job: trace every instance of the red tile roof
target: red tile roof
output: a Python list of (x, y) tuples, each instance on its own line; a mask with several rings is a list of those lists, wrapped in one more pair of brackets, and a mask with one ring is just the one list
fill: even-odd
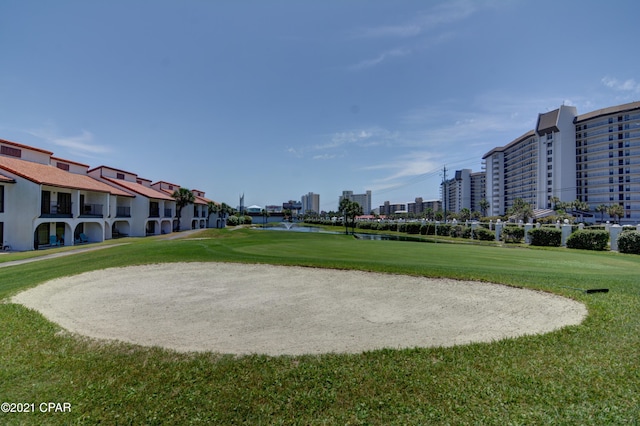
[(72, 173), (65, 171), (53, 166), (8, 157), (0, 156), (0, 170), (4, 170), (26, 179), (35, 183), (65, 188), (85, 190), (108, 193), (115, 195), (128, 196), (132, 195), (117, 189), (86, 175)]
[(135, 173), (130, 172), (115, 168), (109, 166), (101, 165), (102, 166), (95, 167), (89, 170), (88, 169), (88, 173), (92, 172), (96, 170), (104, 168), (104, 169), (108, 169), (117, 172), (121, 172), (125, 174), (129, 174), (135, 176), (137, 179), (137, 174)]
[(84, 167), (88, 168), (90, 166), (89, 165), (77, 162), (77, 161), (70, 160), (51, 156), (50, 159), (59, 162), (61, 162), (73, 164)]
[(38, 148), (33, 147), (18, 143), (2, 139), (0, 139), (0, 143), (8, 144), (17, 147), (25, 149), (39, 152), (51, 155), (53, 154), (53, 152)]
[[(200, 204), (205, 204), (205, 205), (209, 203), (210, 202), (214, 202), (214, 201), (204, 197), (195, 196), (196, 200)], [(215, 203), (217, 204), (219, 204), (219, 203)]]
[(15, 183), (15, 180), (13, 178), (0, 174), (0, 182)]
[(124, 180), (102, 177), (104, 179), (112, 184), (119, 186), (129, 191), (139, 194), (148, 198), (168, 200), (171, 201), (175, 201), (175, 199), (165, 193), (143, 185), (138, 183)]

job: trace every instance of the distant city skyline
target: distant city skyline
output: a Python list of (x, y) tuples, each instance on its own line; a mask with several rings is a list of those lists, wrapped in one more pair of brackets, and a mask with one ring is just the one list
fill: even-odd
[(0, 70), (0, 138), (52, 151), (58, 156), (98, 167), (102, 165), (126, 170), (153, 181), (165, 181), (203, 190), (211, 199), (234, 206), (243, 192), (248, 206), (278, 203), (312, 192), (320, 195), (320, 210), (336, 210), (338, 197), (345, 188), (357, 193), (372, 192), (371, 206), (440, 198), (441, 168), (481, 170), (482, 156), (495, 146), (502, 146), (535, 127), (536, 117), (561, 105), (574, 106), (581, 113), (640, 99), (640, 58), (632, 52), (640, 3), (628, 0), (607, 4), (598, 1), (500, 0), (379, 1), (375, 2), (327, 0), (320, 2), (266, 1), (225, 2), (125, 1), (102, 2), (6, 0), (0, 3), (0, 45), (4, 65)]

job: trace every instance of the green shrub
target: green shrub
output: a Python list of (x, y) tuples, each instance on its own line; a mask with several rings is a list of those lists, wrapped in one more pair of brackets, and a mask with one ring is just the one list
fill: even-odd
[(533, 229), (528, 232), (531, 239), (531, 245), (536, 246), (543, 246), (560, 247), (562, 240), (562, 232), (560, 229), (552, 228), (536, 228), (538, 229)]
[(359, 229), (371, 229), (371, 222), (363, 221), (358, 221), (356, 227)]
[(421, 225), (419, 222), (411, 222), (406, 224), (406, 232), (409, 234), (416, 234), (420, 233)]
[(475, 238), (482, 241), (494, 241), (495, 239), (495, 232), (483, 227), (480, 227), (475, 230)]
[(244, 224), (248, 224), (248, 225), (252, 224), (252, 217), (247, 215), (248, 216), (245, 216), (241, 217), (243, 225)]
[(627, 231), (620, 234), (617, 239), (618, 249), (620, 253), (636, 254), (640, 254), (640, 231)]
[(406, 232), (406, 223), (403, 222), (397, 225), (397, 231), (402, 233)]
[(608, 248), (609, 236), (609, 232), (602, 230), (580, 230), (571, 234), (567, 239), (566, 244), (568, 248), (588, 250), (605, 250)]
[(425, 235), (434, 235), (435, 233), (435, 224), (433, 223), (427, 222), (427, 223), (421, 226), (420, 229), (420, 234)]
[(450, 233), (449, 235), (454, 238), (463, 238), (464, 229), (464, 225), (455, 225), (451, 227)]
[(520, 227), (510, 226), (505, 226), (502, 231), (501, 235), (501, 239), (507, 243), (521, 243), (524, 238), (524, 228)]
[(450, 236), (451, 230), (451, 226), (452, 225), (444, 223), (446, 224), (439, 224), (438, 223), (436, 233), (437, 231), (437, 235), (444, 236)]
[(227, 226), (237, 226), (239, 222), (239, 220), (237, 216), (229, 216), (227, 219)]

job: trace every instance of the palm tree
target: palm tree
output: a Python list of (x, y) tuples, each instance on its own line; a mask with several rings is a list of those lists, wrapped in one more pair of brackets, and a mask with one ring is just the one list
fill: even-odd
[(530, 204), (526, 202), (520, 198), (516, 198), (513, 203), (512, 207), (509, 210), (508, 214), (516, 217), (516, 219), (522, 219), (522, 221), (526, 223), (529, 218), (533, 216), (533, 210)]
[(595, 209), (595, 211), (601, 214), (601, 223), (605, 222), (604, 221), (604, 213), (607, 212), (608, 208), (608, 206), (604, 204), (599, 204)]
[(433, 220), (434, 216), (434, 212), (433, 208), (430, 207), (426, 209), (425, 212), (426, 219), (431, 220)]
[(470, 209), (465, 207), (466, 208), (462, 208), (458, 214), (458, 219), (461, 221), (466, 221), (470, 219), (471, 217), (471, 213)]
[(577, 218), (577, 213), (579, 212), (582, 218), (582, 214), (589, 211), (589, 207), (588, 203), (585, 202), (578, 199), (576, 199), (570, 203), (572, 211), (572, 215)]
[(555, 197), (551, 197), (550, 201), (553, 205), (552, 209), (555, 211), (556, 210), (558, 210), (558, 204), (560, 201), (560, 199), (558, 197), (554, 196)]
[(220, 204), (212, 201), (207, 202), (207, 208), (208, 214), (207, 219), (207, 223), (209, 223), (210, 217), (212, 214), (216, 214), (218, 213), (220, 208)]
[(271, 216), (270, 215), (269, 213), (266, 209), (262, 209), (261, 212), (261, 213), (263, 217), (263, 226), (266, 226), (267, 217)]
[(608, 209), (608, 214), (612, 217), (613, 217), (615, 222), (618, 222), (619, 220), (625, 213), (623, 206), (622, 206), (618, 204), (613, 204), (615, 205), (611, 205)]
[(340, 202), (339, 207), (339, 212), (343, 215), (343, 219), (345, 224), (345, 233), (348, 234), (348, 228), (349, 220), (351, 221), (352, 229), (352, 234), (355, 229), (355, 217), (363, 214), (363, 210), (360, 204), (354, 201), (352, 201), (344, 197)]
[(192, 191), (185, 188), (180, 188), (173, 192), (172, 196), (176, 201), (176, 214), (178, 222), (177, 223), (177, 231), (180, 232), (180, 223), (182, 208), (190, 204), (193, 204), (195, 200), (195, 196)]
[(483, 217), (486, 217), (486, 213), (490, 206), (490, 204), (487, 200), (483, 198), (479, 203), (479, 207), (481, 208)]

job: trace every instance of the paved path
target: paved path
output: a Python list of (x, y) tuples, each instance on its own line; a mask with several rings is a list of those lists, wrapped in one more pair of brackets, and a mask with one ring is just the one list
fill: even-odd
[(117, 244), (85, 247), (72, 250), (65, 251), (53, 253), (41, 256), (31, 258), (12, 261), (4, 262), (0, 263), (0, 268), (14, 266), (44, 260), (62, 257), (85, 252), (99, 250), (128, 244), (130, 243), (121, 243)]
[[(55, 258), (62, 257), (85, 252), (98, 250), (129, 244), (131, 243), (120, 243), (116, 244), (97, 246), (88, 246), (66, 251), (58, 252), (49, 254), (26, 259), (4, 262), (0, 263), (0, 268), (14, 266), (44, 260)], [(178, 232), (163, 235), (160, 239), (174, 240), (175, 239), (187, 237), (195, 233), (202, 231), (202, 229), (197, 229), (195, 230), (190, 230)]]

